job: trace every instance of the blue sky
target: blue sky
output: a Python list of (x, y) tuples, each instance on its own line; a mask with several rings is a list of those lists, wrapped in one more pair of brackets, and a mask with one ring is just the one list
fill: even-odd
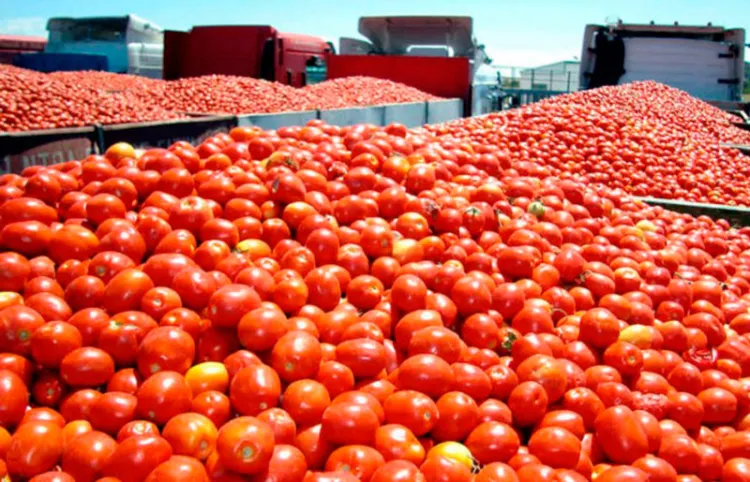
[(340, 36), (357, 36), (357, 19), (364, 15), (468, 15), (473, 17), (475, 34), (497, 64), (505, 66), (533, 66), (579, 56), (584, 26), (588, 23), (602, 23), (608, 18), (621, 18), (628, 23), (645, 23), (651, 20), (660, 23), (704, 24), (710, 21), (715, 25), (750, 28), (750, 0), (494, 0), (262, 0), (123, 0), (119, 1), (43, 0), (0, 0), (0, 33), (43, 35), (46, 18), (53, 16), (95, 16), (133, 13), (154, 22), (167, 29), (188, 29), (191, 25), (258, 24), (271, 25), (283, 31), (323, 36), (337, 44)]

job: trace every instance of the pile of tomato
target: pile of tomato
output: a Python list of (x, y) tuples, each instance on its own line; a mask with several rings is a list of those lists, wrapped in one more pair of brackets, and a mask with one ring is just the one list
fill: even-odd
[[(114, 91), (96, 84), (101, 77), (98, 72), (82, 73), (78, 76), (55, 74), (48, 75), (5, 65), (0, 66), (0, 132), (13, 132), (89, 126), (96, 124), (113, 124), (175, 119), (185, 116), (164, 108), (156, 97), (140, 95), (134, 90), (121, 90), (119, 85)], [(95, 75), (94, 80), (90, 81), (85, 80), (91, 74)]]
[[(750, 481), (750, 236), (722, 220), (678, 214), (637, 201), (622, 189), (605, 187), (593, 173), (561, 176), (546, 139), (565, 139), (570, 149), (605, 149), (582, 132), (574, 139), (576, 122), (538, 117), (539, 106), (507, 114), (508, 125), (495, 116), (410, 131), (401, 125), (336, 127), (317, 122), (270, 131), (239, 127), (194, 146), (179, 141), (167, 149), (138, 150), (117, 143), (104, 154), (0, 177), (0, 477), (33, 482), (251, 481), (262, 482), (647, 482)], [(594, 108), (585, 114), (621, 148), (626, 139)], [(631, 119), (634, 131), (655, 121)], [(515, 118), (540, 128), (522, 132)], [(660, 130), (636, 135), (661, 139)]]
[(353, 76), (329, 80), (318, 84), (306, 86), (303, 90), (313, 95), (321, 109), (331, 109), (361, 106), (410, 103), (441, 100), (441, 98), (403, 84), (384, 79), (362, 76)]
[(632, 195), (730, 205), (750, 206), (750, 169), (746, 157), (728, 144), (750, 145), (750, 133), (731, 124), (742, 120), (694, 98), (682, 91), (654, 82), (648, 81), (554, 97), (521, 108), (444, 126), (432, 126), (434, 132), (452, 136), (459, 142), (468, 140), (496, 145), (515, 162), (530, 161), (544, 164), (550, 174), (557, 176), (584, 175), (588, 180), (621, 189)]
[(414, 88), (393, 81), (364, 77), (355, 77), (328, 81), (301, 89), (260, 79), (222, 75), (214, 75), (168, 81), (97, 71), (41, 73), (0, 64), (0, 132), (13, 132), (104, 124), (129, 123), (183, 118), (187, 114), (242, 114), (334, 109), (385, 104), (419, 102), (440, 99)]

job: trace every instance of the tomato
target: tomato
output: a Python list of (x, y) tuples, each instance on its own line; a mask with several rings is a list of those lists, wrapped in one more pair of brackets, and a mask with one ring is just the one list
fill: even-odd
[(474, 399), (461, 392), (448, 392), (438, 399), (436, 406), (439, 415), (437, 422), (431, 431), (432, 436), (437, 440), (441, 441), (452, 440), (462, 440), (479, 424), (479, 409)]
[(218, 432), (213, 422), (205, 416), (197, 413), (183, 413), (172, 418), (164, 427), (162, 431), (162, 435), (170, 444), (173, 450), (174, 454), (189, 456), (199, 460), (205, 460), (215, 448), (215, 444)]
[(195, 343), (190, 335), (179, 327), (159, 327), (152, 330), (141, 340), (137, 357), (138, 368), (141, 375), (146, 377), (162, 370), (170, 370), (185, 373), (192, 364), (195, 356)]
[(649, 445), (648, 436), (645, 429), (632, 411), (624, 406), (615, 406), (606, 409), (597, 416), (595, 422), (595, 432), (598, 440), (604, 452), (610, 460), (622, 463), (630, 463), (648, 453)]
[(117, 442), (104, 432), (90, 431), (80, 435), (68, 443), (62, 455), (61, 467), (64, 472), (70, 474), (78, 481), (93, 481), (102, 476), (105, 465), (114, 452), (117, 446)]
[(539, 429), (533, 433), (528, 443), (529, 453), (538, 457), (541, 462), (554, 468), (576, 468), (579, 459), (581, 448), (580, 440), (571, 432), (561, 427), (547, 427)]
[(446, 481), (466, 482), (470, 481), (472, 477), (471, 470), (463, 464), (451, 458), (436, 456), (427, 459), (419, 468), (426, 481)]
[(478, 472), (475, 477), (475, 482), (515, 482), (519, 480), (514, 470), (506, 464), (500, 462), (496, 462), (487, 465)]
[(140, 481), (145, 479), (151, 471), (170, 458), (172, 454), (172, 449), (167, 441), (159, 436), (151, 435), (135, 435), (120, 442), (103, 465), (102, 471), (103, 475), (117, 478), (124, 482), (131, 481)]
[(16, 476), (28, 478), (50, 470), (56, 465), (62, 454), (62, 445), (63, 441), (62, 428), (54, 422), (40, 421), (34, 421), (19, 426), (11, 438), (6, 455), (6, 462), (9, 473)]
[(6, 369), (0, 369), (0, 425), (5, 426), (13, 426), (19, 423), (23, 417), (28, 404), (29, 394), (28, 390), (23, 380), (15, 373)]
[(403, 460), (393, 460), (387, 462), (374, 472), (370, 480), (372, 482), (404, 482), (408, 481), (421, 482), (425, 482), (424, 476), (416, 465), (410, 462)]
[(336, 360), (350, 368), (355, 377), (360, 378), (364, 378), (373, 377), (385, 369), (386, 363), (386, 352), (383, 344), (371, 339), (363, 338), (357, 338), (345, 341), (339, 344), (336, 349)]
[(330, 455), (326, 463), (325, 470), (330, 471), (344, 471), (349, 472), (356, 476), (359, 480), (369, 481), (376, 470), (385, 464), (385, 460), (381, 454), (371, 447), (356, 445), (348, 445), (335, 450)]
[(510, 458), (516, 454), (520, 446), (520, 441), (518, 435), (511, 427), (506, 424), (495, 422), (485, 422), (478, 425), (468, 436), (465, 442), (466, 446), (479, 463), (483, 464), (487, 464), (495, 462), (507, 462)]
[(729, 460), (724, 464), (722, 472), (721, 480), (724, 480), (728, 482), (740, 482), (746, 480), (750, 474), (750, 463), (747, 458), (734, 458)]
[(450, 366), (442, 359), (434, 355), (426, 354), (419, 354), (411, 357), (404, 361), (399, 368), (398, 373), (398, 386), (402, 389), (417, 389), (428, 396), (438, 397), (449, 390), (455, 378)]
[(171, 371), (160, 371), (145, 379), (137, 391), (137, 412), (138, 416), (151, 421), (162, 426), (175, 416), (189, 411), (192, 404), (192, 395), (190, 387), (181, 374)]
[(136, 309), (140, 306), (141, 300), (148, 291), (154, 288), (154, 284), (150, 277), (144, 272), (134, 269), (127, 269), (117, 274), (107, 283), (104, 293), (104, 301), (103, 308), (112, 314), (125, 311)]
[(322, 355), (320, 343), (316, 338), (308, 333), (300, 331), (292, 331), (282, 336), (274, 345), (271, 354), (271, 365), (283, 380), (289, 382), (312, 377), (317, 371), (321, 361)]
[(604, 482), (627, 481), (644, 482), (650, 479), (647, 473), (637, 468), (625, 466), (615, 466), (604, 470), (598, 477), (597, 479)]
[(205, 481), (209, 480), (205, 467), (199, 462), (192, 458), (178, 455), (174, 455), (166, 461), (157, 466), (153, 471), (149, 473), (145, 480), (151, 482), (166, 480), (171, 481)]
[(135, 418), (137, 399), (134, 395), (122, 392), (111, 391), (103, 394), (92, 404), (89, 415), (90, 422), (94, 429), (113, 435), (117, 434), (120, 429)]
[(232, 328), (237, 326), (244, 314), (260, 306), (261, 300), (257, 293), (251, 288), (247, 286), (235, 284), (230, 284), (219, 289), (212, 294), (208, 303), (208, 317), (215, 326), (220, 327)]
[(72, 351), (63, 357), (60, 363), (60, 374), (65, 382), (69, 385), (83, 387), (93, 387), (105, 384), (113, 376), (115, 369), (114, 362), (111, 356), (103, 350), (92, 347), (82, 347)]
[(331, 399), (327, 389), (323, 384), (312, 380), (301, 380), (290, 383), (284, 392), (282, 399), (282, 407), (291, 417), (295, 422), (301, 426), (308, 426), (315, 425), (321, 422), (323, 413), (330, 403)]
[(390, 395), (385, 401), (383, 405), (386, 422), (393, 424), (399, 424), (404, 426), (410, 430), (417, 436), (421, 436), (431, 431), (436, 425), (439, 415), (439, 409), (435, 402), (427, 396), (419, 392), (408, 390), (401, 390)]
[(369, 445), (374, 441), (376, 432), (380, 422), (377, 414), (370, 406), (351, 403), (339, 402), (331, 405), (323, 412), (320, 436), (330, 443), (343, 444), (350, 443)]
[(413, 275), (402, 275), (395, 279), (391, 291), (391, 295), (392, 301), (396, 307), (406, 312), (411, 312), (425, 308), (425, 300), (427, 293), (427, 289), (425, 283), (420, 279)]
[(521, 383), (512, 390), (508, 399), (508, 406), (514, 414), (514, 422), (522, 426), (527, 426), (532, 425), (542, 418), (547, 409), (549, 398), (543, 386), (536, 382), (531, 381)]
[(235, 472), (248, 475), (262, 472), (269, 464), (273, 455), (274, 435), (270, 427), (265, 423), (253, 417), (243, 416), (227, 422), (218, 432), (216, 443), (216, 448), (221, 464)]
[(271, 367), (261, 364), (256, 364), (241, 369), (233, 376), (230, 388), (230, 400), (235, 410), (244, 415), (251, 415), (255, 416), (266, 409), (274, 407), (278, 404), (281, 393), (281, 382), (279, 376)]

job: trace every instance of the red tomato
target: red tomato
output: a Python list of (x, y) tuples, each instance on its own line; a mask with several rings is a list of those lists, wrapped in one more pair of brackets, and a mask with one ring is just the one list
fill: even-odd
[(270, 427), (265, 423), (253, 417), (242, 416), (228, 422), (219, 430), (216, 444), (216, 448), (221, 464), (231, 470), (238, 473), (248, 475), (260, 473), (267, 468), (273, 455), (274, 435)]
[(78, 481), (93, 481), (102, 476), (105, 465), (117, 448), (117, 444), (114, 439), (102, 432), (92, 431), (80, 435), (69, 442), (62, 455), (61, 467), (64, 472), (70, 474)]
[(11, 438), (6, 455), (6, 461), (8, 473), (18, 477), (29, 478), (50, 470), (58, 463), (63, 451), (62, 445), (63, 441), (62, 428), (54, 422), (40, 421), (33, 421), (22, 425), (18, 427)]
[(151, 471), (170, 458), (172, 454), (172, 449), (167, 441), (157, 435), (136, 435), (127, 438), (119, 443), (110, 456), (103, 464), (102, 471), (103, 475), (117, 478), (124, 482), (144, 480)]

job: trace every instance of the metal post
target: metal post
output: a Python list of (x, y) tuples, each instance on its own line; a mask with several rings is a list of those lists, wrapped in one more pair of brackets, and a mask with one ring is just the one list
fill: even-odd
[(567, 87), (566, 91), (569, 92), (571, 92), (571, 71), (568, 71), (567, 74)]
[(534, 81), (535, 75), (535, 69), (531, 69), (531, 76), (530, 89), (534, 90), (534, 85), (535, 85)]
[(554, 75), (554, 70), (552, 69), (550, 69), (550, 82), (547, 90), (554, 90), (554, 79), (553, 81)]

